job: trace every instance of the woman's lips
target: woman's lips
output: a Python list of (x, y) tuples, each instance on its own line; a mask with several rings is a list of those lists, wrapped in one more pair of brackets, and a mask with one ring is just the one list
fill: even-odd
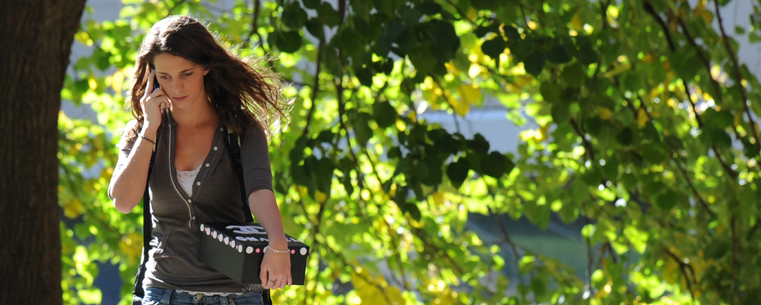
[(172, 100), (174, 102), (181, 102), (185, 100), (188, 96), (183, 96), (181, 97), (173, 97)]

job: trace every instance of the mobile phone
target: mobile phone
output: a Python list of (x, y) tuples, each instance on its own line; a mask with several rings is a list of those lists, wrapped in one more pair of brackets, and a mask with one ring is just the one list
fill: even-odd
[[(160, 86), (156, 75), (154, 73), (154, 77), (153, 90), (160, 88)], [(155, 72), (155, 69), (153, 65), (151, 65), (151, 71), (152, 73)]]

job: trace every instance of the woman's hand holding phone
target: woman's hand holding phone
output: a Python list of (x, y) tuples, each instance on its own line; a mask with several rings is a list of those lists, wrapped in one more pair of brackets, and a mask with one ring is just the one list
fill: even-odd
[(155, 135), (162, 118), (162, 113), (164, 110), (169, 108), (170, 103), (162, 89), (159, 87), (155, 72), (155, 69), (151, 69), (148, 80), (144, 96), (140, 99), (143, 115), (143, 130), (141, 134), (152, 139), (155, 139)]

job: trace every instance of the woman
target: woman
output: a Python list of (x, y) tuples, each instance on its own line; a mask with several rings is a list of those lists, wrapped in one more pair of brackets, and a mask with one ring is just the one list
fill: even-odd
[[(171, 16), (152, 26), (139, 51), (133, 82), (127, 99), (135, 119), (127, 125), (120, 146), (120, 156), (109, 187), (109, 194), (119, 212), (128, 213), (139, 203), (147, 184), (151, 195), (152, 233), (143, 286), (146, 292), (143, 304), (185, 304), (195, 298), (204, 299), (212, 304), (260, 304), (262, 289), (279, 289), (291, 285), (290, 257), (279, 211), (273, 192), (267, 141), (268, 128), (284, 116), (278, 78), (266, 69), (255, 69), (220, 46), (206, 28), (194, 18), (183, 16)], [(200, 244), (200, 224), (206, 222), (244, 222), (244, 218), (239, 187), (245, 188), (251, 211), (268, 233), (270, 251), (265, 252), (261, 267), (262, 285), (242, 285), (199, 262)], [(245, 186), (240, 186), (225, 146), (224, 137), (228, 129), (242, 136), (240, 147)], [(148, 177), (150, 160), (154, 146), (156, 151), (153, 169)], [(156, 78), (160, 87), (154, 89)]]

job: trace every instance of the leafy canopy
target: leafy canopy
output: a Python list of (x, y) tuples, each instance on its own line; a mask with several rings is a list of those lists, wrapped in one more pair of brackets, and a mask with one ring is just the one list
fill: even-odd
[[(122, 108), (136, 50), (150, 25), (170, 14), (190, 14), (210, 21), (209, 27), (241, 56), (276, 56), (270, 67), (293, 83), (284, 92), (296, 100), (289, 129), (274, 138), (271, 147), (276, 191), (287, 232), (313, 246), (307, 285), (275, 292), (276, 301), (312, 304), (521, 304), (544, 303), (591, 304), (752, 304), (761, 291), (758, 195), (760, 83), (737, 58), (738, 43), (725, 32), (732, 27), (717, 10), (728, 2), (670, 0), (598, 1), (570, 0), (415, 0), (411, 1), (339, 0), (332, 4), (316, 0), (238, 1), (229, 9), (194, 1), (126, 1), (117, 21), (84, 21), (75, 39), (93, 49), (92, 55), (76, 60), (61, 97), (96, 111), (96, 123), (60, 115), (61, 205), (68, 220), (62, 222), (65, 302), (98, 304), (101, 292), (91, 286), (98, 271), (94, 261), (120, 264), (126, 305), (142, 246), (140, 210), (122, 216), (112, 207), (105, 193), (116, 159), (116, 132), (130, 117)], [(464, 225), (471, 214), (522, 216), (544, 229), (554, 213), (566, 222), (586, 220), (582, 233), (589, 257), (587, 275), (579, 275), (566, 265), (513, 242), (505, 229), (497, 240), (483, 240)], [(520, 133), (517, 154), (504, 154), (490, 149), (490, 143), (480, 135), (469, 138), (420, 119), (421, 110), (444, 111), (462, 117), (490, 100), (506, 107), (506, 117), (520, 125), (532, 122), (538, 127)], [(759, 5), (754, 3), (750, 29), (735, 28), (735, 33), (759, 41)], [(518, 270), (520, 276), (506, 277), (505, 263)], [(507, 261), (498, 254), (502, 248), (513, 253)]]

